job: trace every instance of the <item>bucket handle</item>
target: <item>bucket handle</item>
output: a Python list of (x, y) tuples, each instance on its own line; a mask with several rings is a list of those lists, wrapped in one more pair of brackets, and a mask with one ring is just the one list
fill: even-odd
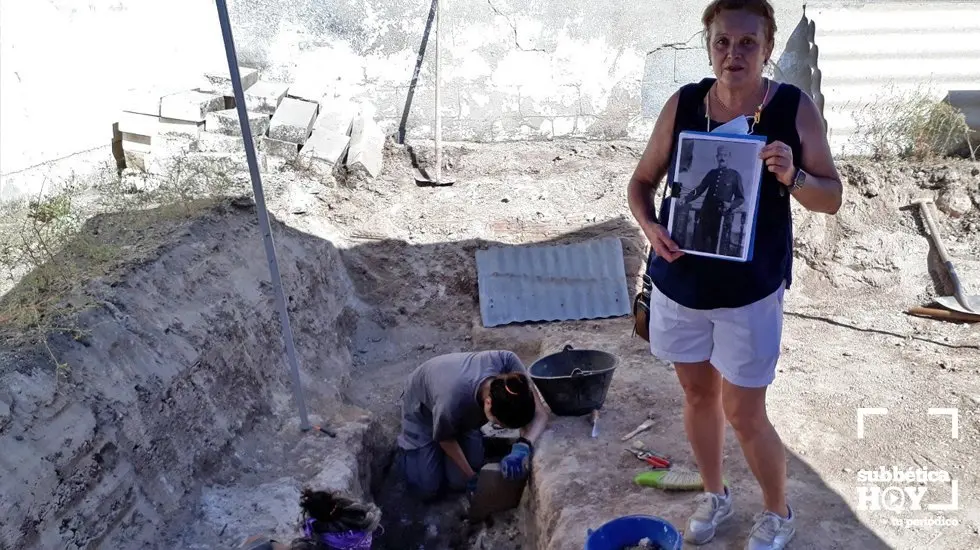
[(570, 351), (574, 349), (572, 345), (570, 344), (566, 344), (563, 348), (563, 352), (565, 352)]
[(593, 374), (593, 372), (591, 371), (584, 371), (580, 368), (577, 367), (571, 371), (570, 376), (574, 378), (575, 377), (585, 376)]

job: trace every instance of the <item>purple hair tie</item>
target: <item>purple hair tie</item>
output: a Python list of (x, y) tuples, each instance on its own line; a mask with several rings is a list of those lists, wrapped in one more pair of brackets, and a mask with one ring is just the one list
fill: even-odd
[(370, 550), (372, 545), (373, 536), (372, 532), (364, 531), (349, 531), (341, 533), (322, 533), (317, 536), (313, 530), (314, 518), (306, 519), (304, 526), (305, 537), (313, 539), (318, 539), (329, 548), (332, 550)]

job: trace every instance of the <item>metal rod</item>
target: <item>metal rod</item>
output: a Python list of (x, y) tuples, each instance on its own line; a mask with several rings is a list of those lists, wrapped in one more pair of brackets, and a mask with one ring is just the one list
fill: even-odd
[(441, 82), (440, 78), (441, 60), (441, 26), (440, 22), (441, 6), (441, 0), (436, 0), (437, 5), (435, 22), (436, 34), (435, 63), (435, 159), (436, 164), (435, 171), (435, 177), (437, 185), (442, 183), (442, 176), (441, 121)]
[(279, 269), (268, 212), (266, 206), (251, 128), (248, 121), (247, 112), (229, 16), (225, 0), (216, 0), (219, 19), (235, 98), (256, 205), (272, 282), (277, 301), (286, 353), (290, 365), (296, 403), (299, 410), (301, 430), (305, 432), (311, 429), (302, 387), (298, 361)]

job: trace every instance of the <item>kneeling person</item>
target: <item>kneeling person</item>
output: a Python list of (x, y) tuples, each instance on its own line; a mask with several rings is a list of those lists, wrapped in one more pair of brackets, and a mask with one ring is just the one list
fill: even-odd
[(424, 501), (439, 497), (446, 489), (458, 491), (475, 489), (477, 476), (485, 461), (481, 427), (489, 421), (508, 428), (521, 430), (521, 438), (514, 445), (510, 454), (501, 461), (501, 471), (508, 479), (521, 479), (528, 474), (534, 441), (540, 436), (547, 422), (547, 413), (533, 390), (525, 367), (512, 351), (493, 351), (457, 353), (435, 357), (421, 364), (410, 377), (403, 397), (402, 430), (398, 438), (403, 470), (410, 488)]

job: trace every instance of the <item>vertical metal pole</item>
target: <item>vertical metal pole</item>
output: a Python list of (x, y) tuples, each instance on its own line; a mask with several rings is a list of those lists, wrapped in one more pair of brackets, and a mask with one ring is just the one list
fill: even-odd
[(290, 364), (295, 399), (299, 410), (301, 431), (311, 430), (301, 382), (298, 362), (284, 293), (272, 235), (271, 226), (264, 196), (256, 155), (255, 145), (248, 119), (247, 112), (227, 6), (225, 0), (216, 0), (219, 19), (237, 108), (254, 195), (273, 286), (277, 302), (287, 357)]
[(441, 0), (436, 0), (437, 5), (436, 9), (435, 24), (436, 32), (435, 67), (435, 153), (436, 166), (435, 177), (437, 184), (442, 184), (442, 176), (441, 121), (441, 86), (440, 75), (441, 61), (440, 57), (441, 47), (441, 27), (440, 22), (441, 4)]

